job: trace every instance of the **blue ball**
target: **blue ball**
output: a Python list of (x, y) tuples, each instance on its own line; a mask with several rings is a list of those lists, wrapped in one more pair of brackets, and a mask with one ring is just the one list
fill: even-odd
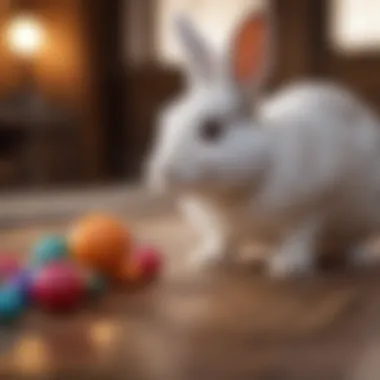
[(39, 241), (34, 248), (32, 256), (32, 265), (38, 267), (43, 266), (50, 263), (63, 260), (68, 258), (69, 252), (66, 240), (60, 236), (48, 236)]
[(5, 323), (9, 323), (14, 321), (19, 318), (26, 309), (26, 305), (24, 299), (23, 293), (17, 286), (13, 286), (10, 284), (6, 284), (0, 288), (0, 322)]
[(31, 286), (33, 279), (33, 272), (30, 270), (25, 270), (12, 277), (9, 281), (9, 285), (16, 288), (21, 292), (25, 305), (28, 305), (31, 301)]

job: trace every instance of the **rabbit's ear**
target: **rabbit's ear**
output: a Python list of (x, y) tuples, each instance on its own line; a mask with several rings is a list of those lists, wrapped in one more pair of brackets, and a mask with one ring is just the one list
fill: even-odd
[(183, 15), (176, 15), (175, 22), (176, 32), (183, 49), (188, 67), (191, 76), (198, 80), (206, 81), (210, 80), (215, 73), (215, 58), (211, 51), (208, 47), (205, 40), (197, 32), (188, 18)]
[(267, 79), (272, 63), (272, 58), (271, 54), (273, 49), (273, 30), (272, 21), (269, 12), (252, 12), (242, 23), (238, 29), (236, 34), (233, 39), (230, 49), (229, 66), (232, 71), (233, 81), (241, 88), (248, 90), (256, 89), (261, 86), (262, 82)]

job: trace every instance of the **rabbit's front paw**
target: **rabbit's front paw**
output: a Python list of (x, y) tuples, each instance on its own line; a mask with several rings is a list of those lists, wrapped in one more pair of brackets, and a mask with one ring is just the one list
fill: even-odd
[(205, 268), (217, 266), (227, 261), (229, 256), (230, 258), (231, 246), (226, 243), (212, 240), (211, 241), (207, 241), (203, 244), (190, 253), (189, 262), (189, 266), (194, 269), (199, 269), (200, 270)]
[(305, 221), (299, 229), (297, 229), (287, 237), (279, 251), (269, 259), (269, 273), (275, 277), (279, 277), (300, 276), (313, 273), (315, 269), (315, 244), (316, 238), (321, 222), (321, 218), (313, 218), (308, 222)]
[(275, 254), (269, 261), (268, 266), (269, 273), (272, 277), (279, 278), (283, 278), (288, 277), (312, 274), (315, 268), (313, 254), (309, 252), (301, 250), (290, 250), (288, 251), (281, 251)]

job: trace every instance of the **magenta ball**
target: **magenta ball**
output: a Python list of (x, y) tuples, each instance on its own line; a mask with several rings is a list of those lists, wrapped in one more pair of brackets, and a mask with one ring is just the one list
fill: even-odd
[(17, 257), (17, 254), (13, 253), (15, 254), (0, 254), (0, 282), (6, 281), (7, 280), (16, 274), (21, 271), (22, 267), (20, 262)]
[(154, 277), (158, 274), (161, 269), (163, 260), (160, 252), (157, 248), (150, 246), (141, 246), (136, 249), (134, 256), (134, 260), (141, 269), (143, 276), (150, 278)]
[(75, 266), (69, 263), (54, 263), (41, 268), (33, 277), (30, 291), (33, 301), (43, 308), (50, 311), (59, 312), (71, 311), (79, 306), (85, 295), (86, 291), (86, 285), (83, 276)]

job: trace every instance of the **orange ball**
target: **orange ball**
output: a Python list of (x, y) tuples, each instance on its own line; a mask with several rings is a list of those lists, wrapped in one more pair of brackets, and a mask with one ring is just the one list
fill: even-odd
[(68, 238), (70, 251), (80, 264), (102, 273), (109, 274), (113, 274), (119, 266), (132, 251), (132, 237), (130, 233), (123, 223), (109, 216), (97, 215), (93, 215), (79, 221), (75, 224)]

